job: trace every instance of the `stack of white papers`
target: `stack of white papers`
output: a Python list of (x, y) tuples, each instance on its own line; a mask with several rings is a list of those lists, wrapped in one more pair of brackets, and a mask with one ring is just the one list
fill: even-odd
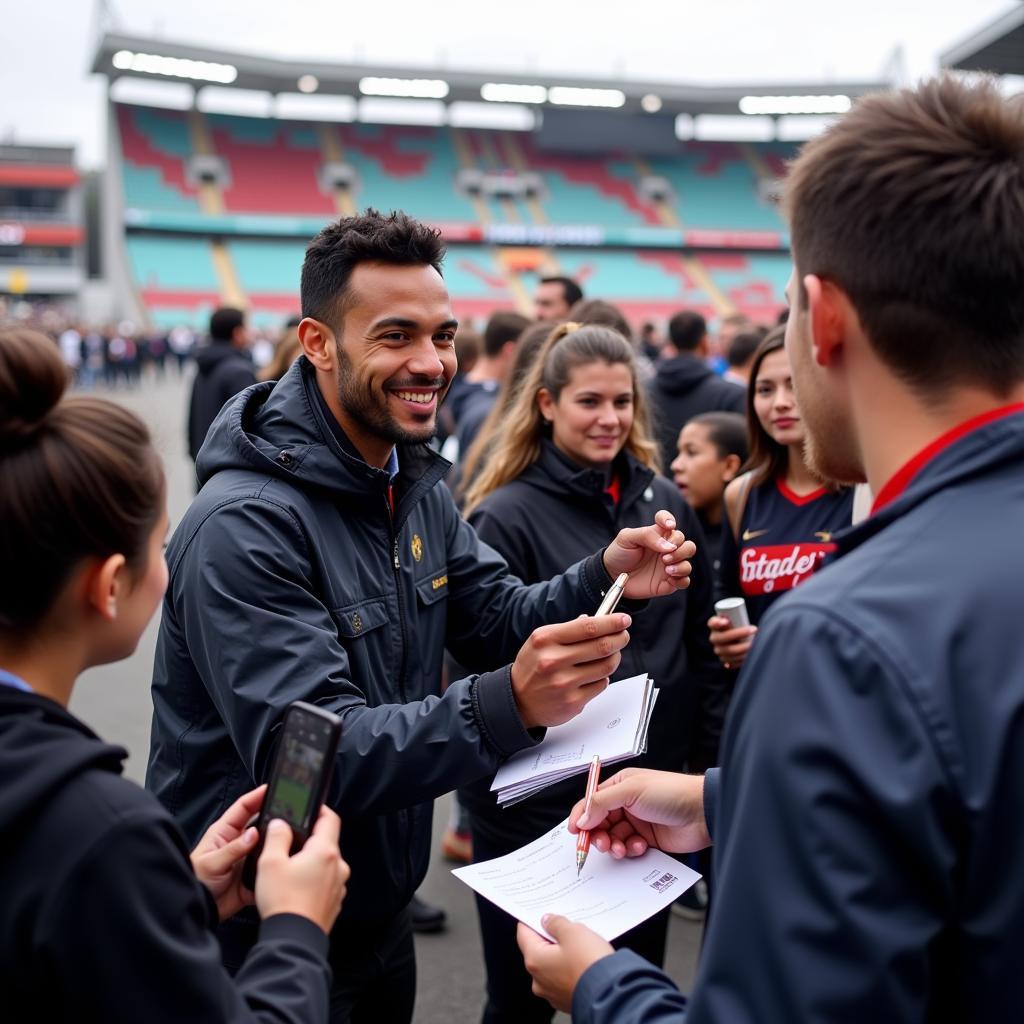
[(552, 912), (585, 924), (609, 942), (669, 905), (701, 876), (653, 847), (640, 857), (617, 860), (592, 848), (581, 873), (576, 874), (576, 837), (568, 832), (567, 819), (532, 843), (511, 854), (453, 870), (453, 874), (485, 898), (549, 939), (541, 924), (542, 916)]
[(544, 740), (536, 746), (515, 754), (498, 769), (490, 789), (497, 792), (497, 799), (504, 807), (514, 804), (551, 785), (588, 770), (593, 757), (599, 756), (603, 765), (638, 756), (646, 751), (648, 728), (657, 693), (652, 680), (643, 674), (612, 683), (603, 692), (588, 703), (580, 714), (566, 724), (548, 729)]

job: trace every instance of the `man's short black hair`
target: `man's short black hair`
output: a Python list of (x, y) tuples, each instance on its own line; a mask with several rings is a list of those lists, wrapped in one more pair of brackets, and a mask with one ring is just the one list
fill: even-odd
[(315, 236), (307, 248), (301, 272), (300, 295), (302, 314), (336, 328), (344, 315), (348, 282), (356, 266), (364, 262), (377, 262), (401, 266), (431, 266), (440, 273), (445, 250), (440, 232), (397, 210), (387, 215), (368, 208), (363, 214), (344, 218), (327, 226)]
[(670, 320), (668, 326), (669, 337), (672, 345), (679, 351), (694, 351), (700, 344), (707, 334), (707, 324), (705, 318), (699, 313), (687, 310), (675, 314)]
[(564, 300), (569, 307), (583, 299), (584, 293), (578, 284), (570, 278), (563, 276), (550, 276), (542, 278), (538, 284), (543, 284), (556, 283), (562, 286)]
[(244, 324), (245, 316), (244, 311), (231, 307), (222, 307), (214, 311), (211, 316), (209, 329), (212, 340), (217, 341), (231, 341), (235, 330)]
[(531, 322), (528, 318), (516, 312), (507, 310), (499, 310), (492, 314), (486, 325), (483, 338), (483, 349), (486, 356), (492, 358), (497, 356), (508, 342), (517, 340)]
[(743, 367), (748, 363), (767, 334), (767, 329), (760, 327), (753, 327), (737, 334), (730, 343), (726, 355), (726, 361), (731, 368)]

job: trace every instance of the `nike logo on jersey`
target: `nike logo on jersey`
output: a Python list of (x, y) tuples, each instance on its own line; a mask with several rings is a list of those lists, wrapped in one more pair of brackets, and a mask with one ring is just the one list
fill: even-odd
[(831, 542), (832, 536), (831, 532), (825, 531), (818, 531), (820, 532), (815, 532), (814, 536), (822, 541), (822, 542), (827, 543)]
[(769, 532), (767, 529), (758, 530), (752, 531), (748, 529), (745, 529), (742, 534), (742, 540), (746, 542), (757, 538)]

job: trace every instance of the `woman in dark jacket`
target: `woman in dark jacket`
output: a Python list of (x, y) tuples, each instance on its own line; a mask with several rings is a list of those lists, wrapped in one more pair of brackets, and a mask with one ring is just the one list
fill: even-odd
[[(700, 770), (714, 763), (721, 721), (700, 715), (701, 706), (716, 707), (712, 692), (716, 665), (705, 625), (712, 608), (712, 580), (696, 516), (670, 482), (656, 474), (657, 447), (648, 435), (646, 413), (630, 344), (617, 332), (605, 327), (568, 324), (557, 327), (542, 349), (482, 467), (466, 494), (466, 514), (481, 537), (507, 559), (511, 571), (529, 583), (546, 579), (613, 538), (620, 528), (645, 524), (658, 507), (672, 511), (681, 530), (698, 543), (690, 589), (633, 614), (632, 641), (623, 653), (618, 679), (647, 672), (660, 690), (649, 733), (648, 752), (634, 763), (670, 770)], [(507, 810), (497, 806), (486, 779), (459, 794), (470, 812), (475, 860), (482, 861), (514, 851), (560, 822), (582, 792), (583, 778), (556, 785)], [(515, 922), (492, 904), (477, 900), (488, 979), (485, 1023), (551, 1021), (551, 1005), (534, 996), (515, 944)], [(658, 964), (662, 963), (667, 925), (667, 910), (618, 940)]]
[[(143, 422), (123, 408), (92, 397), (63, 397), (67, 373), (51, 340), (28, 330), (0, 330), (0, 654), (0, 983), (4, 1020), (60, 1022), (267, 1022), (307, 1024), (328, 1019), (327, 933), (337, 915), (348, 871), (339, 856), (337, 816), (325, 811), (302, 851), (289, 859), (290, 831), (276, 822), (268, 833), (254, 895), (239, 880), (243, 858), (255, 847), (256, 831), (245, 823), (262, 802), (262, 789), (243, 796), (209, 829), (191, 855), (177, 826), (153, 796), (120, 776), (125, 749), (104, 743), (66, 708), (80, 671), (131, 655), (165, 590), (168, 575), (162, 549), (167, 526), (164, 474)], [(263, 917), (259, 941), (233, 979), (223, 967), (213, 925), (254, 901)]]

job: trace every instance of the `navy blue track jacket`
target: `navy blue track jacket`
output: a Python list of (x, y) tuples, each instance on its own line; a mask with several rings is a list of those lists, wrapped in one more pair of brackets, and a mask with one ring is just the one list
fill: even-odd
[[(342, 715), (344, 725), (328, 803), (343, 816), (342, 850), (353, 871), (339, 925), (392, 919), (408, 902), (427, 871), (433, 798), (495, 770), (503, 758), (538, 741), (543, 732), (524, 729), (512, 694), (509, 665), (534, 628), (592, 612), (610, 581), (597, 554), (551, 581), (528, 587), (508, 574), (504, 560), (461, 518), (441, 478), (450, 465), (423, 445), (400, 446), (393, 518), (388, 503), (388, 474), (347, 453), (327, 422), (312, 368), (303, 356), (279, 382), (254, 385), (225, 407), (212, 427), (197, 464), (202, 489), (176, 530), (167, 551), (171, 579), (163, 608), (153, 679), (154, 720), (147, 783), (194, 840), (236, 797), (267, 777), (276, 733), (289, 702), (300, 698)], [(444, 646), (465, 662), (495, 670), (454, 683), (439, 696)]]
[(726, 1024), (1006, 1022), (1024, 1021), (1024, 825), (1024, 632), (1020, 624), (1024, 587), (1024, 412), (987, 422), (950, 443), (919, 471), (905, 491), (865, 522), (837, 536), (840, 557), (771, 608), (741, 676), (726, 729), (715, 835), (716, 897), (690, 1007), (666, 977), (629, 953), (619, 952), (590, 967), (575, 990), (572, 1019), (579, 1022)]

